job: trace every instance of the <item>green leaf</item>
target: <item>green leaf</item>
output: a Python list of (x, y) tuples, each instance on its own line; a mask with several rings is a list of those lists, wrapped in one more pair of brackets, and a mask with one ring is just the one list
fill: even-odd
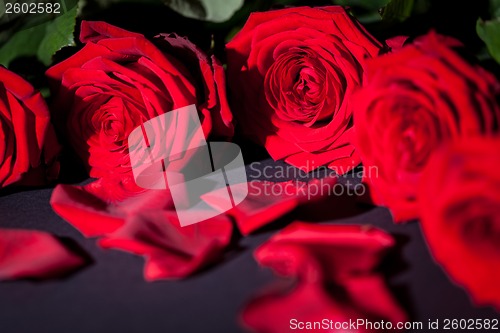
[(212, 22), (218, 23), (226, 21), (232, 17), (234, 13), (242, 7), (244, 0), (165, 0), (165, 4), (175, 11), (186, 17)]
[(74, 45), (74, 39), (73, 35), (75, 27), (78, 6), (74, 5), (68, 11), (64, 12), (64, 7), (62, 7), (63, 13), (50, 20), (28, 28), (21, 29), (14, 33), (0, 49), (0, 65), (8, 66), (11, 61), (19, 57), (28, 56), (36, 56), (40, 61), (46, 65), (50, 64), (52, 57), (57, 51), (66, 46)]
[(411, 16), (412, 11), (414, 6), (414, 0), (391, 0), (383, 10), (382, 15), (382, 20), (390, 22), (402, 22)]
[(476, 30), (479, 37), (483, 40), (487, 47), (488, 51), (497, 62), (500, 63), (500, 18), (498, 18), (488, 21), (483, 21), (482, 19), (478, 19), (476, 26)]
[(494, 18), (500, 17), (500, 0), (490, 0), (490, 9), (491, 17)]
[(74, 33), (78, 6), (74, 6), (73, 8), (64, 14), (59, 16), (51, 22), (47, 24), (44, 37), (41, 41), (37, 51), (37, 57), (46, 65), (50, 64), (53, 55), (63, 47), (75, 45), (74, 38)]
[(3, 0), (0, 0), (1, 3), (0, 8), (0, 17), (1, 19), (4, 15), (6, 11), (6, 7), (3, 2)]
[(36, 55), (39, 43), (44, 35), (44, 29), (38, 29), (38, 27), (34, 27), (28, 29), (22, 30), (14, 34), (0, 49), (0, 64), (1, 64), (7, 67), (11, 61), (18, 57)]

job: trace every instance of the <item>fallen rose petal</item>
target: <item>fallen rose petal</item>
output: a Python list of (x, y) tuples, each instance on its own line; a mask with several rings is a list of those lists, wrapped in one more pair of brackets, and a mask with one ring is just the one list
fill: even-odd
[(397, 304), (387, 288), (383, 279), (375, 270), (384, 251), (394, 244), (393, 239), (383, 231), (363, 226), (313, 225), (296, 222), (273, 237), (256, 251), (255, 258), (261, 265), (269, 267), (279, 275), (294, 278), (294, 286), (271, 291), (251, 301), (242, 313), (243, 324), (255, 332), (278, 333), (294, 329), (305, 330), (313, 332), (328, 331), (376, 332), (363, 326), (351, 331), (351, 327), (336, 327), (335, 324), (363, 319), (375, 322), (383, 321), (392, 323), (403, 322), (407, 319), (404, 312)]
[(151, 281), (160, 279), (177, 278), (185, 277), (204, 267), (218, 258), (229, 243), (232, 235), (232, 222), (224, 216), (219, 216), (203, 222), (181, 228), (175, 211), (158, 211), (154, 212), (143, 213), (129, 217), (121, 228), (99, 240), (99, 245), (104, 248), (114, 248), (146, 257), (146, 263), (144, 271), (145, 279)]
[(171, 209), (173, 205), (169, 192), (164, 190), (145, 190), (128, 195), (123, 201), (107, 202), (108, 194), (113, 187), (108, 183), (105, 177), (89, 184), (81, 186), (77, 185), (58, 185), (53, 191), (50, 202), (55, 212), (71, 224), (85, 236), (90, 237), (100, 236), (115, 231), (124, 224), (124, 220), (127, 215), (134, 214), (146, 209)]
[(149, 281), (161, 279), (185, 277), (204, 267), (219, 257), (230, 241), (232, 233), (232, 222), (223, 215), (189, 226), (181, 227), (178, 219), (170, 192), (166, 190), (145, 190), (127, 193), (122, 201), (107, 201), (114, 185), (107, 178), (103, 178), (84, 186), (66, 185), (58, 185), (54, 191), (51, 200), (53, 209), (83, 234), (88, 237), (102, 236), (98, 243), (101, 247), (117, 249), (144, 256), (146, 263), (144, 271), (145, 279)]
[[(400, 308), (396, 306), (380, 278), (374, 276), (359, 278), (365, 280), (364, 285), (368, 288), (362, 289), (365, 293), (362, 298), (342, 297), (335, 298), (330, 295), (321, 284), (307, 283), (298, 284), (291, 292), (287, 292), (286, 288), (278, 288), (256, 298), (249, 303), (244, 310), (241, 317), (244, 326), (254, 332), (277, 333), (286, 332), (290, 330), (313, 332), (382, 332), (383, 330), (370, 330), (360, 326), (358, 330), (353, 330), (348, 327), (336, 327), (335, 324), (349, 323), (350, 320), (356, 322), (357, 318), (373, 322), (382, 320), (393, 323), (404, 322), (406, 317)], [(327, 326), (319, 326), (318, 322)]]
[[(55, 188), (50, 202), (54, 210), (87, 237), (104, 236), (100, 243), (103, 247), (120, 249), (146, 257), (145, 278), (149, 280), (185, 277), (212, 261), (213, 257), (217, 257), (228, 244), (232, 233), (232, 225), (229, 217), (233, 218), (242, 234), (246, 235), (259, 228), (281, 217), (303, 203), (314, 201), (331, 192), (331, 186), (336, 184), (337, 178), (318, 179), (306, 183), (293, 181), (281, 183), (255, 181), (248, 184), (249, 194), (244, 201), (224, 214), (192, 226), (180, 227), (178, 219), (170, 192), (166, 190), (145, 190), (129, 193), (117, 187), (120, 192), (127, 193), (121, 201), (109, 201), (109, 194), (112, 190), (114, 183), (104, 178), (83, 186), (60, 185)], [(217, 208), (220, 200), (219, 191), (214, 191), (201, 197), (210, 207)], [(205, 239), (204, 232), (209, 232), (211, 225), (217, 222), (217, 233), (211, 234), (212, 239)], [(197, 230), (203, 238), (193, 238), (190, 230)], [(244, 187), (231, 186), (231, 191), (236, 191)], [(192, 253), (197, 248), (200, 252)], [(231, 195), (237, 196), (238, 192)]]
[[(293, 268), (292, 260), (297, 260), (296, 254), (297, 250), (290, 251), (296, 246), (308, 254), (305, 258), (294, 263), (308, 264), (312, 257), (319, 263), (326, 278), (339, 283), (349, 280), (353, 275), (368, 274), (378, 265), (380, 258), (385, 251), (394, 245), (393, 239), (383, 231), (369, 227), (350, 225), (319, 225), (295, 222), (274, 236), (266, 243), (256, 250), (255, 255), (256, 259), (261, 265), (269, 267), (279, 274), (286, 276), (297, 276), (305, 268), (299, 266), (288, 272), (284, 272), (282, 267)], [(289, 252), (285, 256), (284, 252)]]
[(358, 312), (365, 315), (357, 318), (366, 319), (372, 319), (376, 320), (382, 318), (386, 319), (393, 323), (404, 322), (408, 319), (405, 313), (395, 301), (386, 284), (382, 276), (378, 274), (372, 274), (365, 276), (353, 276), (344, 282), (343, 286), (346, 294), (349, 295), (349, 302), (355, 305)]
[[(321, 179), (314, 179), (308, 182), (297, 181), (275, 182), (263, 181), (255, 180), (248, 182), (248, 193), (246, 197), (242, 202), (232, 209), (225, 213), (234, 219), (239, 230), (244, 236), (248, 235), (262, 227), (280, 218), (294, 209), (301, 204), (305, 203), (309, 203), (328, 195), (331, 191), (332, 187), (337, 183), (337, 177), (328, 177)], [(216, 191), (203, 196), (203, 200), (213, 207), (217, 207), (221, 196), (225, 194), (225, 188), (224, 190)], [(241, 188), (233, 186), (231, 189), (234, 197), (240, 195), (234, 192)]]
[(12, 280), (26, 278), (42, 279), (58, 277), (62, 276), (84, 265), (85, 259), (67, 249), (57, 238), (50, 234), (38, 231), (11, 229), (0, 229), (0, 280)]
[[(291, 292), (287, 292), (280, 290), (270, 292), (251, 301), (244, 310), (241, 317), (243, 324), (253, 332), (278, 333), (290, 331), (294, 319), (301, 322), (308, 321), (321, 321), (325, 318), (338, 322), (348, 321), (349, 316), (341, 306), (333, 301), (326, 293), (322, 286), (315, 284), (303, 284), (298, 286)], [(322, 331), (320, 328), (310, 329), (303, 327), (301, 329), (311, 332), (318, 332)], [(300, 330), (298, 326), (294, 330)]]

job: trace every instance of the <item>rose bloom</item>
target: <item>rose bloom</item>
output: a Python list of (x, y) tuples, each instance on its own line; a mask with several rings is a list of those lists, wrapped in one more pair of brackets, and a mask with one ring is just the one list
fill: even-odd
[(0, 188), (14, 183), (22, 185), (43, 185), (48, 180), (55, 179), (58, 173), (58, 163), (54, 161), (59, 151), (59, 146), (54, 131), (50, 122), (49, 112), (44, 100), (40, 93), (35, 91), (31, 85), (18, 75), (0, 66)]
[(419, 196), (423, 230), (432, 253), (454, 281), (466, 288), (476, 303), (492, 305), (500, 309), (500, 241), (500, 172), (500, 156), (498, 152), (500, 148), (500, 137), (495, 138), (476, 138), (457, 142), (437, 151), (430, 161), (424, 172), (420, 183)]
[(425, 166), (432, 151), (441, 143), (483, 133), (491, 133), (497, 131), (500, 111), (496, 99), (499, 95), (500, 85), (494, 76), (477, 66), (470, 65), (452, 49), (460, 45), (457, 41), (431, 32), (397, 52), (382, 56), (369, 62), (367, 69), (367, 77), (357, 95), (356, 99), (354, 118), (357, 150), (361, 156), (365, 171), (365, 179), (370, 185), (373, 200), (377, 204), (387, 206), (391, 211), (396, 221), (412, 219), (418, 216), (416, 193), (421, 171)]
[(362, 81), (366, 58), (371, 58), (379, 54), (382, 46), (371, 36), (341, 6), (332, 6), (319, 8), (299, 7), (252, 14), (243, 28), (227, 46), (228, 79), (233, 90), (233, 106), (244, 134), (265, 147), (274, 160), (282, 159), (295, 166), (308, 171), (326, 165), (341, 174), (351, 169), (359, 163), (359, 158), (351, 144), (352, 122), (351, 94)]
[(149, 120), (172, 110), (196, 104), (204, 134), (224, 139), (233, 136), (232, 115), (228, 106), (225, 91), (225, 78), (223, 68), (214, 57), (208, 57), (186, 39), (173, 35), (159, 35), (153, 43), (140, 34), (129, 32), (103, 22), (83, 22), (81, 28), (80, 39), (85, 45), (79, 52), (48, 70), (46, 74), (51, 82), (51, 89), (55, 97), (54, 108), (55, 117), (78, 154), (85, 161), (91, 177), (100, 178), (124, 179), (131, 174), (131, 170), (128, 146), (128, 136), (134, 129)]

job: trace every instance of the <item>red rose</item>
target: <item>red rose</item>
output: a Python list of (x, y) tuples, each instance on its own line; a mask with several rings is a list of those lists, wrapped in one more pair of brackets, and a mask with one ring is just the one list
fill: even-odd
[(417, 217), (416, 189), (420, 178), (420, 173), (427, 163), (430, 154), (440, 143), (482, 133), (492, 133), (498, 129), (500, 112), (496, 99), (500, 92), (500, 84), (492, 75), (481, 68), (469, 64), (452, 49), (458, 42), (432, 32), (397, 52), (382, 56), (371, 61), (367, 68), (367, 77), (357, 96), (355, 108), (355, 122), (356, 146), (365, 167), (365, 177), (371, 186), (372, 194), (375, 203), (386, 206), (390, 209), (396, 221), (405, 220)]
[(500, 156), (497, 152), (500, 148), (500, 138), (475, 138), (455, 143), (435, 153), (422, 175), (419, 192), (419, 198), (423, 230), (431, 251), (436, 259), (444, 268), (454, 281), (465, 287), (477, 303), (493, 305), (500, 309), (500, 238)]
[(104, 176), (130, 174), (130, 159), (128, 155), (127, 139), (132, 130), (148, 120), (175, 109), (193, 104), (197, 106), (204, 133), (224, 138), (231, 137), (233, 133), (232, 120), (225, 93), (225, 80), (223, 68), (214, 57), (209, 58), (186, 39), (173, 35), (161, 35), (156, 38), (157, 46), (140, 34), (129, 32), (103, 22), (89, 22), (83, 21), (81, 28), (80, 40), (86, 45), (78, 53), (49, 69), (46, 74), (51, 81), (55, 99), (54, 108), (59, 122), (65, 126), (65, 131), (77, 152), (86, 163), (92, 177), (100, 178)]
[(35, 91), (31, 85), (18, 75), (0, 66), (0, 188), (15, 183), (26, 185), (40, 185), (45, 183), (47, 179), (53, 179), (57, 176), (58, 164), (53, 162), (59, 150), (59, 146), (52, 127), (47, 106), (41, 94)]
[(326, 164), (340, 175), (358, 164), (359, 159), (351, 143), (352, 121), (351, 94), (362, 81), (365, 59), (377, 56), (382, 46), (371, 36), (341, 6), (319, 8), (299, 7), (252, 14), (243, 28), (227, 46), (228, 76), (233, 95), (234, 106), (244, 133), (265, 147), (274, 160), (284, 159), (288, 163), (306, 170), (312, 170)]

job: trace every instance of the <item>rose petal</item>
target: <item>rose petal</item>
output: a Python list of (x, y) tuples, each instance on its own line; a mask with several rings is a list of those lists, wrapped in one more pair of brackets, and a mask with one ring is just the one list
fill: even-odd
[(182, 278), (192, 274), (212, 262), (220, 258), (221, 254), (230, 242), (232, 231), (232, 225), (229, 219), (222, 216), (181, 228), (175, 211), (159, 211), (130, 216), (122, 227), (99, 240), (99, 245), (104, 248), (112, 248), (144, 256), (146, 261), (144, 272), (146, 281), (152, 281), (161, 279)]
[[(284, 276), (295, 277), (295, 283), (266, 293), (252, 300), (243, 311), (242, 318), (243, 324), (256, 332), (278, 333), (293, 329), (305, 330), (319, 332), (324, 330), (337, 331), (376, 332), (363, 326), (353, 328), (348, 323), (360, 319), (372, 321), (383, 321), (395, 324), (406, 320), (406, 316), (394, 300), (381, 277), (375, 270), (384, 251), (393, 244), (393, 239), (381, 231), (360, 226), (312, 225), (296, 222), (274, 236), (256, 251), (256, 259), (262, 265), (270, 267), (278, 274)], [(344, 323), (349, 326), (335, 327)]]
[[(308, 182), (295, 181), (277, 182), (260, 181), (256, 180), (249, 182), (247, 186), (243, 187), (234, 186), (230, 189), (235, 197), (241, 197), (245, 194), (237, 192), (248, 188), (248, 193), (244, 200), (235, 207), (225, 213), (234, 219), (239, 230), (244, 235), (248, 235), (266, 225), (275, 221), (290, 212), (303, 203), (312, 202), (326, 196), (330, 193), (331, 187), (336, 184), (338, 178), (332, 177), (328, 177), (321, 179), (315, 179)], [(216, 209), (219, 201), (223, 198), (226, 193), (225, 189), (212, 192), (203, 196), (203, 200)]]
[(62, 276), (71, 272), (85, 264), (85, 259), (67, 249), (64, 245), (53, 236), (45, 232), (13, 229), (0, 229), (0, 280), (12, 280), (25, 278), (42, 279), (53, 278)]
[[(316, 225), (299, 222), (294, 222), (273, 237), (255, 252), (256, 259), (260, 264), (271, 268), (282, 275), (291, 276), (296, 276), (304, 271), (300, 264), (309, 264), (303, 260), (294, 263), (285, 261), (280, 255), (287, 251), (280, 247), (294, 250), (291, 246), (298, 247), (308, 252), (310, 257), (318, 262), (326, 278), (337, 283), (347, 281), (354, 275), (371, 273), (379, 262), (382, 255), (386, 250), (394, 245), (392, 238), (380, 230), (368, 227), (358, 226), (326, 225)], [(294, 259), (294, 256), (288, 255), (284, 258)], [(283, 265), (291, 271), (283, 271)], [(276, 261), (275, 254), (279, 254)]]
[[(50, 202), (55, 212), (71, 224), (85, 236), (90, 237), (100, 236), (114, 231), (123, 225), (126, 216), (136, 214), (145, 210), (167, 210), (172, 209), (173, 203), (169, 192), (165, 190), (147, 190), (139, 189), (132, 180), (128, 181), (117, 181), (104, 178), (82, 186), (74, 185), (58, 185), (53, 191)], [(118, 200), (109, 202), (109, 198), (118, 194), (112, 192), (121, 192), (118, 196)]]

